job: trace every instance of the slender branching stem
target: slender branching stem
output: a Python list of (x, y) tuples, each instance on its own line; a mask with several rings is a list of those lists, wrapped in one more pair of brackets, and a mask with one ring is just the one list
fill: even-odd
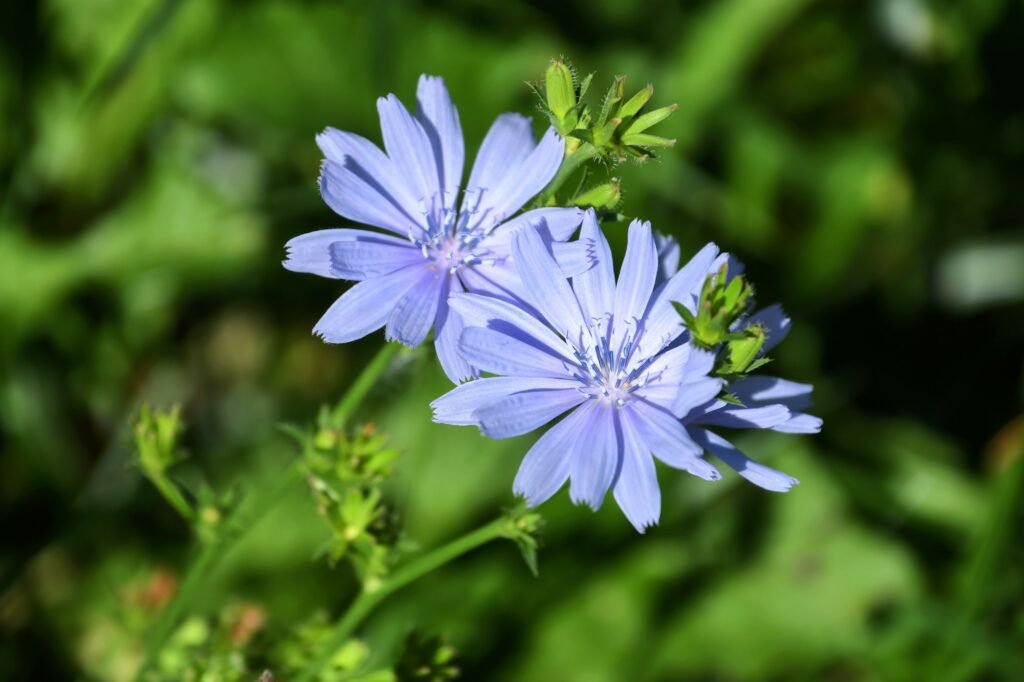
[[(172, 601), (162, 612), (148, 639), (145, 656), (134, 678), (138, 682), (152, 669), (165, 645), (183, 618), (191, 609), (220, 561), (265, 515), (291, 486), (301, 479), (301, 468), (297, 460), (272, 482), (251, 494), (229, 513), (220, 524), (220, 529), (212, 538), (200, 543), (192, 560)], [(389, 364), (399, 347), (396, 343), (386, 343), (377, 353), (353, 383), (332, 412), (332, 417), (338, 425), (343, 424), (362, 401)], [(185, 514), (174, 501), (168, 498), (178, 511)]]
[(310, 682), (315, 679), (337, 651), (352, 635), (356, 629), (381, 601), (397, 590), (472, 550), (497, 539), (511, 536), (510, 524), (515, 523), (509, 517), (503, 516), (453, 541), (410, 561), (383, 579), (366, 585), (339, 620), (315, 657), (307, 664), (296, 678), (296, 682)]

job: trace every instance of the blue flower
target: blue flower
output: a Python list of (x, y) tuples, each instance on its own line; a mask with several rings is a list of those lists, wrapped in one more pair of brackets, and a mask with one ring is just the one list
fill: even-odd
[[(785, 433), (817, 433), (821, 429), (822, 419), (803, 412), (811, 406), (812, 386), (766, 375), (751, 375), (731, 382), (726, 389), (743, 405), (738, 406), (717, 398), (711, 402), (692, 408), (682, 419), (692, 439), (755, 485), (771, 491), (786, 492), (799, 481), (795, 478), (750, 459), (727, 440), (707, 427), (721, 427), (739, 429), (768, 429)], [(791, 323), (779, 305), (773, 305), (751, 315), (742, 325), (758, 323), (766, 330), (766, 340), (761, 352), (766, 352), (782, 341), (788, 333)], [(705, 361), (710, 365), (714, 360), (713, 353), (705, 353)], [(708, 275), (718, 271), (714, 265)], [(736, 268), (730, 265), (730, 271), (735, 272)]]
[(659, 520), (661, 499), (652, 454), (669, 465), (708, 480), (719, 479), (719, 472), (702, 457), (703, 448), (690, 437), (679, 418), (717, 397), (723, 380), (708, 376), (711, 366), (697, 349), (679, 341), (684, 329), (670, 302), (692, 298), (700, 289), (718, 249), (709, 244), (678, 272), (657, 285), (678, 262), (678, 250), (653, 237), (649, 223), (631, 223), (627, 251), (616, 282), (609, 248), (591, 210), (584, 217), (580, 241), (593, 251), (594, 267), (567, 280), (535, 230), (522, 230), (512, 240), (512, 253), (534, 313), (500, 300), (473, 294), (453, 294), (450, 305), (461, 314), (466, 325), (458, 347), (468, 362), (493, 376), (461, 385), (432, 403), (436, 422), (476, 426), (489, 438), (507, 438), (531, 432), (569, 410), (569, 414), (545, 433), (525, 455), (513, 488), (533, 507), (553, 496), (568, 479), (571, 500), (598, 509), (609, 489), (628, 519), (640, 532)]
[(455, 383), (475, 375), (475, 371), (456, 351), (463, 322), (448, 308), (448, 296), (466, 291), (498, 296), (510, 301), (521, 301), (522, 283), (510, 261), (512, 236), (527, 225), (539, 229), (547, 247), (569, 276), (589, 265), (581, 250), (563, 242), (577, 229), (583, 214), (576, 208), (540, 208), (512, 217), (550, 182), (561, 164), (565, 145), (552, 128), (536, 143), (528, 118), (514, 114), (500, 115), (486, 135), (459, 202), (465, 149), (458, 115), (441, 78), (422, 76), (417, 87), (417, 113), (411, 114), (393, 94), (377, 100), (385, 151), (362, 137), (328, 127), (316, 140), (325, 156), (320, 177), (320, 191), (326, 203), (342, 217), (393, 233), (356, 229), (328, 229), (302, 235), (287, 242), (288, 257), (283, 265), (290, 270), (358, 282), (334, 303), (313, 329), (328, 343), (350, 342), (385, 326), (387, 338), (413, 347), (423, 342), (433, 327), (437, 354), (446, 373)]

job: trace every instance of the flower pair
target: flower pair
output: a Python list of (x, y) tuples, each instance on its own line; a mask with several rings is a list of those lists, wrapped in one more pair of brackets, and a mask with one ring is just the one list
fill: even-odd
[[(653, 457), (709, 481), (721, 476), (703, 454), (708, 451), (761, 488), (787, 491), (797, 480), (750, 460), (708, 427), (766, 428), (790, 432), (817, 432), (821, 421), (802, 412), (809, 403), (810, 386), (759, 375), (731, 380), (728, 400), (723, 400), (724, 378), (714, 375), (717, 351), (692, 344), (674, 303), (695, 311), (703, 285), (728, 257), (710, 243), (679, 270), (679, 245), (653, 233), (649, 223), (633, 221), (624, 260), (616, 279), (610, 249), (593, 213), (571, 208), (539, 208), (511, 217), (548, 184), (562, 163), (563, 143), (551, 129), (535, 144), (527, 119), (509, 113), (498, 118), (483, 143), (459, 203), (464, 147), (457, 114), (440, 79), (423, 76), (419, 82), (417, 114), (410, 114), (393, 95), (378, 101), (386, 154), (365, 139), (330, 129), (317, 138), (325, 157), (320, 186), (326, 202), (342, 216), (396, 233), (399, 237), (362, 230), (323, 230), (289, 241), (288, 269), (359, 281), (326, 312), (314, 330), (329, 342), (348, 342), (384, 326), (388, 338), (414, 346), (424, 341), (433, 326), (438, 359), (453, 382), (488, 375), (460, 385), (432, 404), (436, 422), (477, 426), (486, 437), (503, 438), (526, 434), (568, 413), (532, 446), (521, 466), (513, 487), (532, 507), (548, 499), (568, 481), (572, 500), (598, 509), (609, 490), (633, 525), (641, 531), (658, 521), (661, 501)], [(781, 341), (790, 323), (776, 306), (756, 314), (767, 333), (765, 349)], [(582, 221), (579, 240), (567, 242)]]

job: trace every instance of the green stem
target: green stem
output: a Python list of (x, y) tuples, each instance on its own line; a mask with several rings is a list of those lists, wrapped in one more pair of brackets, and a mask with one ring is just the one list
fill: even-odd
[[(223, 520), (218, 533), (211, 541), (201, 545), (194, 559), (190, 564), (172, 602), (162, 612), (148, 640), (145, 657), (134, 678), (138, 682), (155, 664), (160, 653), (186, 613), (190, 611), (210, 576), (220, 561), (264, 516), (290, 487), (301, 478), (301, 467), (297, 461), (288, 466), (284, 474), (276, 477), (273, 483), (248, 498)], [(388, 343), (383, 346), (355, 380), (332, 413), (339, 426), (347, 419), (373, 386), (399, 348), (397, 344)]]
[(312, 682), (344, 643), (350, 638), (355, 630), (377, 605), (393, 592), (478, 547), (500, 538), (509, 537), (510, 518), (503, 516), (479, 528), (408, 563), (377, 584), (364, 588), (335, 625), (327, 640), (313, 659), (307, 664), (296, 678), (294, 682)]
[(544, 206), (555, 194), (569, 178), (587, 162), (597, 157), (597, 149), (589, 143), (583, 143), (577, 150), (565, 156), (561, 165), (555, 176), (549, 184), (541, 193), (535, 202), (536, 206)]
[(398, 351), (403, 347), (398, 343), (386, 343), (371, 360), (339, 402), (331, 414), (331, 421), (337, 428), (341, 428), (355, 409), (364, 399)]
[(150, 481), (153, 485), (164, 498), (179, 514), (190, 526), (194, 521), (195, 515), (194, 510), (185, 498), (180, 489), (162, 472), (160, 474), (148, 477)]

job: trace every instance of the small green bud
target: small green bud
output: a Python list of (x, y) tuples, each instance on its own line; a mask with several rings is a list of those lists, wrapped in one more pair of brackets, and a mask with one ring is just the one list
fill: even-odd
[(758, 358), (766, 339), (766, 333), (763, 326), (756, 324), (743, 329), (738, 338), (727, 341), (716, 373), (722, 376), (729, 376), (742, 375), (748, 372), (752, 365)]
[(656, 148), (673, 147), (676, 140), (642, 133), (631, 133), (623, 136), (622, 143), (627, 146), (644, 149), (647, 148)]
[(642, 108), (646, 105), (653, 95), (654, 90), (653, 86), (649, 84), (638, 92), (626, 102), (622, 106), (619, 110), (617, 115), (621, 118), (626, 119), (637, 115)]
[(719, 272), (708, 277), (704, 284), (697, 304), (696, 311), (692, 312), (681, 303), (673, 302), (695, 344), (702, 348), (713, 349), (728, 341), (743, 338), (744, 332), (733, 332), (732, 328), (748, 310), (752, 302), (753, 288), (743, 276), (738, 276), (729, 281), (727, 274), (728, 265), (724, 263)]
[(615, 177), (607, 183), (592, 188), (578, 195), (568, 203), (576, 206), (585, 207), (590, 207), (610, 210), (615, 208), (621, 200), (622, 193), (620, 181)]
[(555, 118), (561, 121), (565, 119), (567, 115), (574, 111), (576, 104), (576, 95), (572, 72), (569, 66), (564, 62), (558, 59), (553, 59), (549, 65), (545, 77), (546, 100), (548, 108)]
[(633, 120), (629, 125), (625, 131), (624, 138), (631, 134), (641, 133), (651, 127), (667, 119), (678, 107), (673, 104), (646, 113)]

